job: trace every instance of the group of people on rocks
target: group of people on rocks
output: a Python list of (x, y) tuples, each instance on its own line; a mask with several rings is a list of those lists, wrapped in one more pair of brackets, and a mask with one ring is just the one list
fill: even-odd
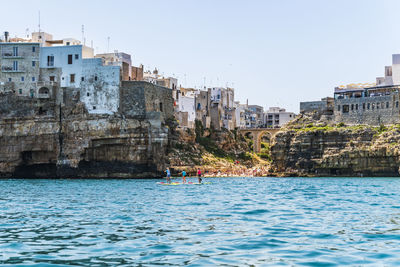
[(245, 168), (239, 168), (229, 169), (225, 171), (212, 171), (208, 172), (206, 176), (209, 177), (251, 177), (268, 176), (268, 169), (264, 167), (260, 167), (258, 168), (253, 168), (249, 169)]
[[(202, 183), (202, 176), (209, 177), (252, 177), (267, 176), (268, 174), (268, 169), (264, 167), (260, 167), (256, 168), (253, 168), (249, 169), (245, 168), (236, 168), (230, 169), (223, 171), (206, 171), (204, 175), (200, 169), (199, 167), (197, 171), (198, 183)], [(171, 183), (171, 173), (169, 168), (165, 170), (166, 174), (167, 183)], [(182, 177), (182, 183), (187, 183), (186, 179), (187, 175), (186, 171), (184, 169), (181, 173)]]

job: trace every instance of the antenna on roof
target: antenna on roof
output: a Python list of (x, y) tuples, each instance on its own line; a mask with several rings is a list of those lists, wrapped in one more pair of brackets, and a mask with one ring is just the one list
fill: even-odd
[(39, 30), (38, 28), (39, 35), (41, 30), (40, 19), (40, 9), (38, 12), (38, 23), (39, 21), (38, 26)]
[(85, 44), (84, 31), (84, 25), (82, 25), (82, 42), (84, 46)]

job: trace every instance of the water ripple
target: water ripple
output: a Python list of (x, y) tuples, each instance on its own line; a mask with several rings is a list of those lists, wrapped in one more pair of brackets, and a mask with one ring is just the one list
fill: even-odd
[(0, 264), (7, 266), (150, 266), (155, 265), (232, 266), (287, 265), (291, 266), (400, 265), (400, 198), (399, 194), (400, 180), (388, 178), (223, 178), (211, 180), (212, 185), (168, 187), (157, 185), (155, 180), (0, 180)]

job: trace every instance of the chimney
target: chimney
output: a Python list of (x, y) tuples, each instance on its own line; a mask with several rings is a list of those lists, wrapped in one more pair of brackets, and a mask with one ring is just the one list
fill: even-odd
[(7, 31), (4, 32), (5, 42), (8, 42), (9, 32)]

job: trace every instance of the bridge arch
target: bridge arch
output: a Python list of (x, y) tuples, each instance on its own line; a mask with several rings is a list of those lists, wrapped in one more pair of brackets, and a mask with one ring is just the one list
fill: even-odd
[(240, 131), (243, 136), (245, 136), (251, 133), (253, 138), (253, 149), (254, 153), (260, 153), (261, 151), (261, 141), (262, 137), (266, 135), (266, 133), (269, 137), (270, 142), (272, 139), (280, 129), (278, 129), (272, 128), (274, 129), (268, 128), (256, 128), (254, 129), (241, 129)]

